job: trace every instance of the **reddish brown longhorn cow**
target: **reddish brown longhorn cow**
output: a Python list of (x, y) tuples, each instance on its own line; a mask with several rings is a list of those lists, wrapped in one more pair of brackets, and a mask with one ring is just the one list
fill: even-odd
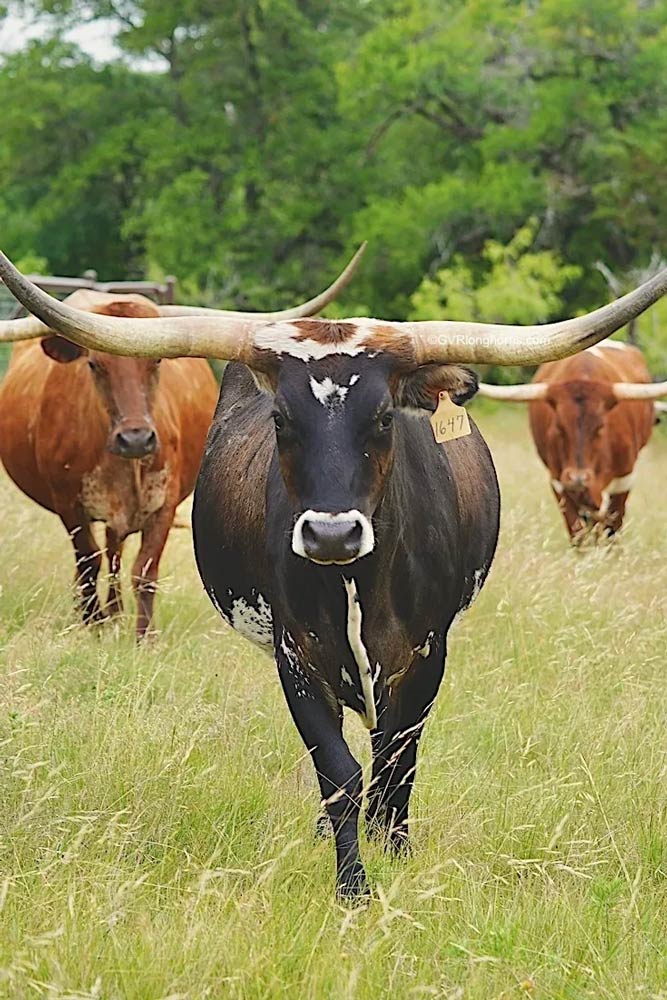
[(563, 515), (570, 538), (577, 545), (594, 529), (607, 537), (615, 534), (621, 527), (639, 453), (649, 440), (655, 420), (655, 399), (667, 393), (667, 383), (653, 383), (641, 350), (620, 342), (607, 340), (575, 356), (541, 365), (531, 384), (512, 386), (480, 385), (480, 394), (508, 401), (528, 402), (531, 431), (539, 456), (549, 471), (552, 489)]
[[(219, 389), (207, 361), (200, 357), (182, 357), (165, 360), (117, 356), (78, 346), (32, 317), (0, 323), (0, 341), (26, 341), (15, 345), (7, 373), (0, 387), (0, 459), (18, 488), (43, 507), (57, 514), (71, 537), (76, 557), (76, 577), (83, 619), (89, 623), (115, 615), (121, 610), (120, 571), (123, 541), (132, 533), (141, 532), (142, 542), (131, 573), (138, 604), (137, 635), (141, 639), (151, 626), (159, 563), (178, 504), (193, 491)], [(356, 269), (363, 247), (337, 280), (320, 295), (296, 307), (271, 314), (236, 313), (192, 307), (158, 306), (141, 295), (123, 295), (80, 290), (68, 297), (68, 305), (100, 316), (148, 319), (188, 316), (205, 328), (207, 323), (231, 318), (241, 323), (298, 318), (320, 310), (345, 286)], [(106, 548), (109, 564), (109, 592), (103, 609), (96, 588), (102, 557), (92, 531), (94, 521), (106, 524)]]

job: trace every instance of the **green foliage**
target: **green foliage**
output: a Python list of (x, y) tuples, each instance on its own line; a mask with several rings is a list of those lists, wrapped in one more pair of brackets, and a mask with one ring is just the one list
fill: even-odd
[(580, 269), (572, 265), (563, 265), (556, 253), (548, 250), (532, 251), (536, 230), (536, 221), (532, 220), (520, 229), (506, 246), (492, 240), (485, 242), (481, 254), (482, 268), (475, 269), (461, 254), (455, 255), (450, 266), (439, 270), (433, 278), (425, 278), (412, 297), (412, 319), (428, 319), (438, 315), (448, 319), (496, 323), (528, 324), (548, 322), (561, 309), (561, 293), (566, 286), (580, 275)]
[[(595, 264), (600, 260), (616, 274), (644, 267), (655, 253), (665, 255), (667, 163), (667, 7), (633, 0), (462, 0), (227, 0), (213, 5), (199, 0), (19, 0), (7, 6), (41, 19), (45, 36), (0, 63), (0, 225), (4, 247), (16, 256), (36, 247), (56, 272), (77, 273), (92, 265), (104, 278), (175, 273), (188, 299), (246, 308), (280, 307), (324, 284), (362, 238), (371, 241), (364, 268), (339, 308), (399, 319), (453, 302), (458, 281), (460, 305), (485, 314), (527, 320), (590, 309), (607, 300), (609, 290)], [(121, 54), (102, 66), (62, 39), (67, 26), (108, 17)], [(484, 292), (490, 272), (489, 247), (510, 247), (528, 225), (535, 243)], [(559, 269), (569, 277), (559, 288), (552, 283)]]

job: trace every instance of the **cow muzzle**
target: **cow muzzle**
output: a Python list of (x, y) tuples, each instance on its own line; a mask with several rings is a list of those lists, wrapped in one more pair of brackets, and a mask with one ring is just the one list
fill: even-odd
[(293, 530), (292, 539), (292, 550), (298, 555), (316, 563), (325, 565), (334, 564), (345, 565), (353, 562), (371, 552), (374, 547), (374, 533), (370, 519), (354, 508), (346, 512), (336, 513), (307, 510), (298, 518)]
[(150, 426), (139, 427), (126, 427), (117, 429), (112, 433), (109, 450), (120, 457), (128, 459), (140, 459), (156, 453), (158, 446), (158, 438), (156, 430)]
[(564, 469), (560, 480), (563, 487), (569, 494), (584, 494), (588, 492), (594, 479), (593, 473), (590, 469), (569, 467)]

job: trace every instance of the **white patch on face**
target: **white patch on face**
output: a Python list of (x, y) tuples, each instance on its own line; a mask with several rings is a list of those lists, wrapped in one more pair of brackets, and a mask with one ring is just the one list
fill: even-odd
[(234, 600), (228, 616), (223, 615), (232, 627), (247, 639), (260, 646), (264, 647), (271, 646), (273, 642), (273, 630), (272, 609), (262, 595), (258, 593), (255, 607), (243, 597), (239, 597)]
[(558, 480), (552, 478), (551, 484), (555, 492), (560, 495), (564, 492), (564, 488), (562, 483)]
[(347, 637), (353, 656), (358, 667), (365, 710), (362, 716), (365, 724), (369, 730), (375, 728), (377, 724), (377, 714), (374, 695), (374, 687), (371, 667), (367, 651), (362, 638), (362, 612), (356, 582), (353, 578), (348, 580), (343, 578), (347, 596), (348, 611), (347, 616)]
[(294, 527), (292, 535), (292, 549), (296, 554), (313, 562), (318, 562), (307, 555), (303, 540), (303, 526), (308, 521), (316, 521), (333, 523), (338, 522), (344, 523), (348, 522), (351, 526), (356, 523), (360, 523), (362, 531), (358, 553), (354, 558), (338, 564), (349, 564), (368, 554), (373, 550), (375, 542), (373, 526), (370, 520), (357, 509), (339, 513), (333, 513), (308, 510), (301, 514)]
[(340, 386), (329, 377), (319, 382), (311, 376), (309, 381), (312, 392), (316, 400), (326, 407), (344, 403), (347, 394), (349, 390), (347, 387)]
[(333, 344), (320, 342), (309, 338), (299, 339), (301, 332), (294, 324), (286, 322), (268, 324), (254, 332), (254, 343), (257, 348), (271, 351), (278, 355), (287, 355), (305, 361), (317, 360), (332, 355), (342, 355), (355, 356), (364, 352), (375, 327), (385, 325), (376, 320), (365, 318), (352, 318), (344, 322), (357, 328), (347, 340)]

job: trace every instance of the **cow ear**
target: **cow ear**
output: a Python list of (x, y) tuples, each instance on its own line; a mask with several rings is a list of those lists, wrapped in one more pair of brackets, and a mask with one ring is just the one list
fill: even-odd
[(440, 392), (447, 391), (454, 402), (460, 405), (474, 396), (478, 388), (478, 378), (475, 372), (457, 365), (428, 364), (400, 377), (394, 395), (395, 405), (407, 408), (433, 411), (436, 409)]
[(69, 363), (74, 361), (88, 353), (87, 349), (81, 347), (63, 337), (56, 335), (44, 337), (41, 341), (41, 346), (45, 354), (53, 360), (60, 363)]

